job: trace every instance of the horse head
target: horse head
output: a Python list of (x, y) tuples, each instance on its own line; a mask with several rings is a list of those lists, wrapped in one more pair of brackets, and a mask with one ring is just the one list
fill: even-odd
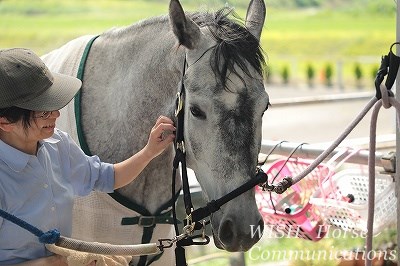
[[(184, 136), (188, 167), (193, 169), (204, 193), (204, 197), (209, 201), (223, 196), (255, 176), (258, 154), (260, 150), (261, 138), (262, 115), (269, 105), (269, 100), (263, 84), (262, 70), (264, 59), (259, 43), (266, 12), (263, 0), (251, 0), (247, 12), (245, 25), (227, 18), (231, 11), (224, 8), (212, 15), (196, 13), (186, 15), (178, 0), (171, 0), (169, 11), (170, 21), (175, 35), (180, 45), (184, 47), (186, 60), (185, 74), (182, 80), (185, 87), (184, 112)], [(227, 251), (245, 251), (252, 247), (260, 238), (251, 234), (251, 226), (263, 227), (263, 221), (256, 205), (254, 191), (251, 190), (224, 205), (220, 210), (211, 216), (211, 223), (216, 246)]]

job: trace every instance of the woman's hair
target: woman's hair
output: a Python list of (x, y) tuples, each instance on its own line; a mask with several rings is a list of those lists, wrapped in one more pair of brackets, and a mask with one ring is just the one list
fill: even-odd
[(30, 123), (32, 115), (32, 111), (25, 109), (13, 106), (13, 107), (4, 108), (0, 108), (0, 117), (4, 117), (5, 118), (11, 123), (15, 123), (21, 120), (23, 125), (24, 129), (28, 129), (29, 128), (31, 124)]

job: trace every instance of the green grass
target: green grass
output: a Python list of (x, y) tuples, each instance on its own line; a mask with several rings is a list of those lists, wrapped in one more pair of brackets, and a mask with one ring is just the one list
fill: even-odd
[(380, 62), (381, 56), (388, 53), (390, 45), (395, 41), (395, 14), (384, 15), (374, 14), (365, 14), (358, 12), (336, 12), (328, 11), (304, 10), (300, 12), (295, 10), (271, 10), (262, 37), (262, 44), (268, 56), (271, 69), (273, 76), (277, 77), (285, 65), (291, 65), (292, 82), (296, 83), (300, 78), (303, 82), (306, 78), (306, 65), (311, 62), (316, 69), (316, 79), (320, 78), (323, 67), (329, 62), (336, 68), (340, 61), (343, 68), (343, 81), (354, 84), (354, 63), (360, 62), (364, 77), (364, 83), (367, 85), (371, 84), (371, 72)]
[[(395, 14), (364, 14), (360, 12), (337, 12), (311, 9), (307, 10), (288, 10), (270, 9), (262, 38), (262, 46), (271, 59), (281, 55), (314, 58), (325, 58), (366, 55), (380, 55), (387, 52), (389, 46), (395, 39)], [(111, 27), (128, 25), (142, 19), (162, 14), (166, 14), (168, 9), (168, 1), (147, 1), (143, 0), (125, 1), (88, 0), (84, 1), (71, 0), (67, 1), (43, 0), (2, 0), (0, 4), (0, 30), (2, 34), (0, 41), (0, 47), (7, 47), (19, 45), (29, 46), (40, 52), (46, 52), (57, 47), (60, 43), (50, 41), (55, 38), (66, 41), (81, 34), (98, 33)], [(190, 1), (187, 6), (182, 0), (185, 9), (190, 11), (197, 10), (215, 9), (219, 1), (214, 1), (209, 9), (203, 0), (196, 3)], [(243, 17), (245, 11), (242, 7), (236, 11)]]
[(34, 0), (31, 1), (23, 0), (0, 1), (0, 30), (1, 34), (0, 43), (0, 48), (20, 46), (28, 47), (40, 54), (44, 54), (74, 38), (86, 34), (95, 34), (100, 33), (112, 27), (125, 26), (145, 18), (166, 13), (167, 6), (156, 3), (149, 3), (145, 1), (108, 1), (104, 0), (94, 1), (62, 1), (46, 0), (42, 1)]
[(395, 14), (386, 16), (371, 14), (335, 13), (328, 11), (319, 11), (311, 10), (299, 12), (294, 10), (288, 11), (277, 10), (275, 11), (270, 11), (271, 14), (267, 22), (266, 30), (263, 35), (262, 42), (267, 47), (267, 52), (270, 51), (274, 54), (291, 55), (313, 57), (337, 57), (367, 55), (379, 55), (387, 51), (389, 45), (395, 41)]
[[(311, 62), (316, 69), (316, 78), (320, 79), (323, 67), (328, 63), (333, 64), (335, 72), (338, 62), (342, 62), (343, 70), (343, 79), (347, 82), (354, 83), (354, 75), (353, 70), (355, 62), (360, 62), (364, 77), (364, 84), (371, 84), (370, 72), (380, 63), (380, 57), (388, 52), (390, 46), (395, 40), (395, 11), (390, 11), (382, 13), (359, 9), (328, 11), (324, 9), (284, 9), (268, 8), (268, 14), (261, 40), (262, 46), (268, 57), (268, 63), (272, 76), (277, 80), (281, 79), (279, 75), (285, 65), (290, 66), (290, 75), (291, 83), (304, 82), (306, 78), (306, 66)], [(65, 1), (47, 0), (0, 0), (0, 48), (15, 47), (29, 47), (39, 54), (44, 54), (81, 35), (100, 33), (110, 28), (129, 25), (143, 19), (167, 13), (169, 0), (88, 0), (84, 1), (74, 0)], [(215, 10), (223, 5), (221, 0), (181, 0), (185, 10), (191, 11), (200, 10)], [(241, 1), (228, 1), (237, 5), (237, 13), (243, 18), (245, 14), (245, 7)]]

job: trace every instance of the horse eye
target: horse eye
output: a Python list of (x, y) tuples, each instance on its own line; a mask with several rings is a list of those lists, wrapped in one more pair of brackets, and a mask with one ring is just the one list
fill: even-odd
[(195, 106), (191, 106), (193, 107), (190, 107), (190, 110), (193, 116), (200, 119), (206, 119), (206, 114), (199, 108)]

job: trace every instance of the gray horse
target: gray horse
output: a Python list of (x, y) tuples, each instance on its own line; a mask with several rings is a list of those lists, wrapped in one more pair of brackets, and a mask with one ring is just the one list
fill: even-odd
[[(193, 169), (204, 193), (205, 200), (217, 199), (254, 177), (261, 140), (262, 116), (270, 103), (263, 84), (262, 71), (264, 60), (259, 41), (266, 13), (264, 0), (250, 0), (244, 25), (232, 18), (230, 10), (224, 8), (214, 13), (199, 13), (185, 14), (178, 0), (170, 0), (169, 16), (162, 16), (145, 20), (127, 27), (112, 29), (100, 35), (94, 42), (88, 55), (83, 78), (80, 112), (81, 126), (89, 149), (104, 161), (113, 162), (121, 161), (145, 146), (151, 126), (160, 114), (173, 118), (177, 91), (185, 68), (185, 74), (182, 80), (186, 88), (184, 103), (184, 135), (188, 167)], [(86, 240), (122, 244), (135, 244), (170, 237), (173, 232), (170, 224), (166, 221), (161, 225), (151, 223), (164, 215), (170, 216), (172, 162), (175, 150), (171, 147), (148, 165), (139, 178), (127, 186), (118, 190), (113, 197), (98, 193), (77, 200), (74, 215), (74, 237)], [(251, 226), (262, 226), (263, 222), (256, 205), (254, 191), (248, 191), (225, 205), (210, 217), (215, 246), (228, 251), (247, 251), (260, 239), (251, 234)], [(85, 35), (42, 57), (52, 70), (75, 75), (84, 44), (89, 40)], [(63, 111), (58, 127), (69, 132), (77, 141), (73, 118), (74, 109), (68, 105)], [(178, 176), (176, 190), (181, 186)], [(129, 218), (121, 225), (121, 218)], [(145, 224), (139, 225), (141, 219), (146, 220)]]

